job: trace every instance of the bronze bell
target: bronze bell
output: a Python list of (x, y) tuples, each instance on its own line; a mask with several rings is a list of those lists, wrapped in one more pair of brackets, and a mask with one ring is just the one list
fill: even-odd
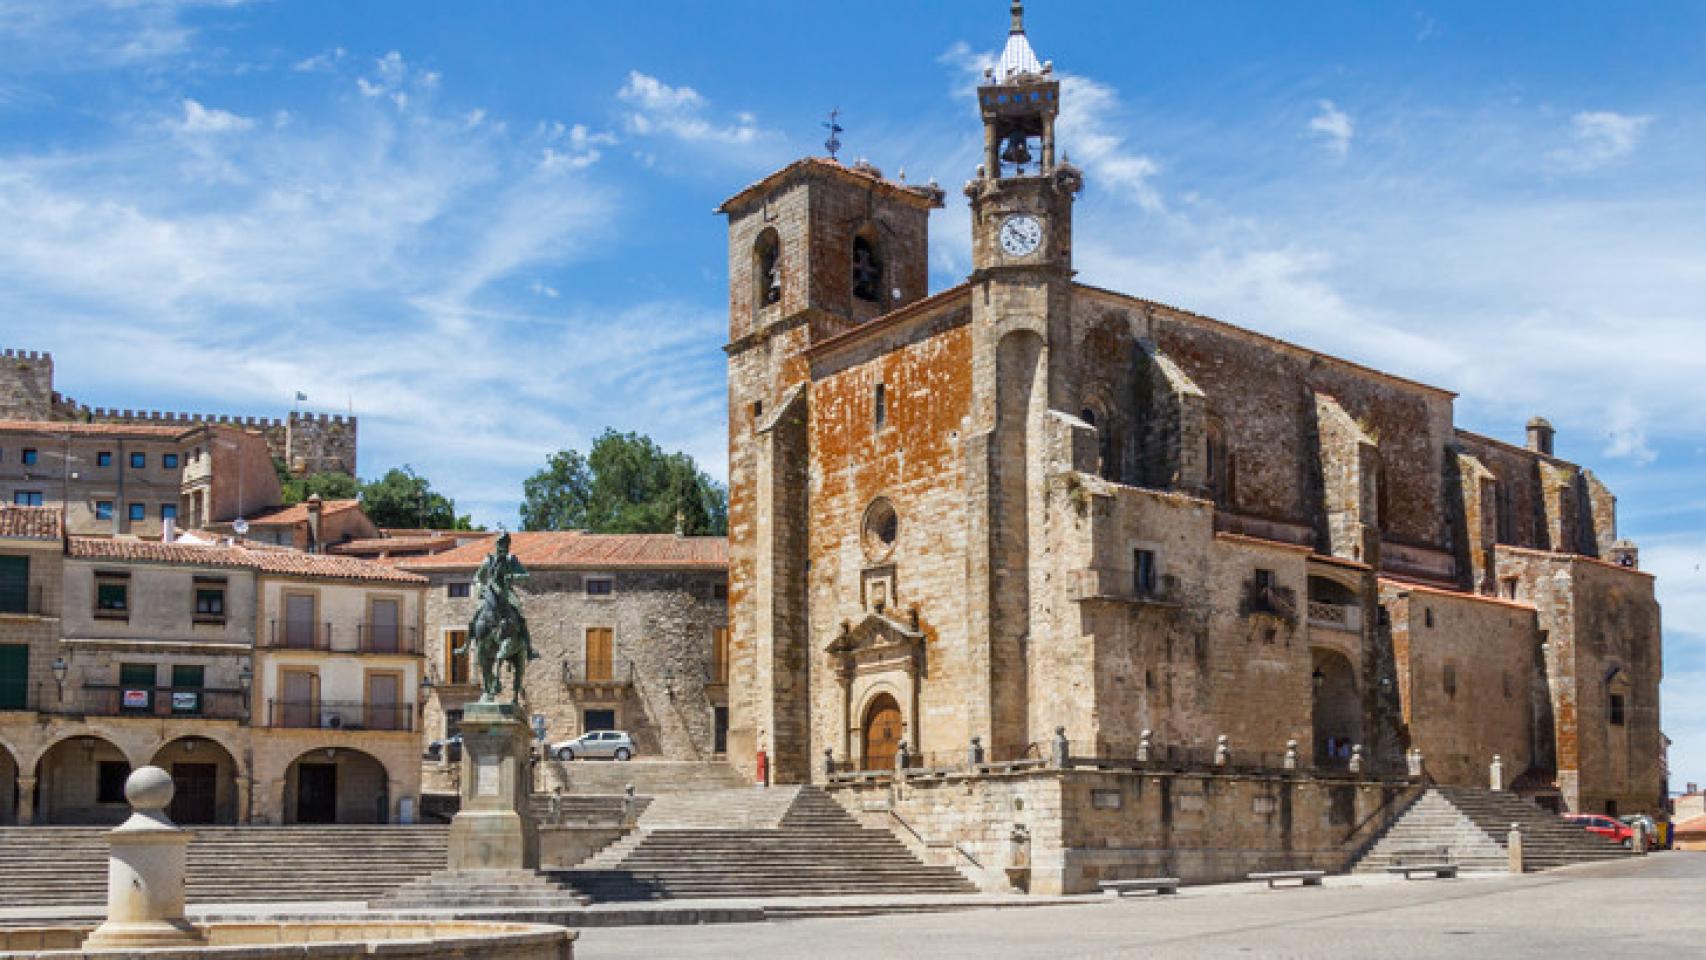
[(1016, 135), (1009, 139), (1007, 148), (1002, 155), (1003, 161), (1017, 165), (1021, 165), (1031, 162), (1031, 157), (1025, 137)]

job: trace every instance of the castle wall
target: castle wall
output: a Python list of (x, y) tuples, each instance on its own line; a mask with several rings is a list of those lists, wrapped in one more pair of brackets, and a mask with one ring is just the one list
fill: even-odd
[(52, 420), (55, 395), (53, 391), (53, 363), (51, 354), (7, 348), (0, 352), (0, 420)]

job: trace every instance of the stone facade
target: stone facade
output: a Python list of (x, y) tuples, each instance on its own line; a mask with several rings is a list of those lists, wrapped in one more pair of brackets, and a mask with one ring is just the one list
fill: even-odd
[[(718, 725), (727, 708), (727, 674), (717, 666), (716, 641), (727, 628), (726, 555), (722, 538), (569, 533), (513, 533), (512, 550), (530, 573), (520, 584), (521, 601), (539, 659), (528, 669), (523, 690), (529, 714), (544, 718), (548, 741), (555, 743), (605, 725), (631, 733), (640, 757), (706, 761), (723, 753)], [(423, 726), (430, 739), (450, 735), (464, 706), (480, 697), (478, 668), (451, 653), (465, 634), (478, 602), (470, 581), (492, 544), (489, 538), (434, 556), (401, 560), (401, 566), (430, 577), (425, 606), (427, 654), (437, 680)]]
[[(901, 743), (915, 762), (964, 755), (974, 737), (994, 761), (1039, 756), (1059, 726), (1076, 750), (1129, 758), (1147, 730), (1152, 750), (1206, 763), (1219, 736), (1275, 762), (1295, 739), (1306, 767), (1398, 773), (1418, 748), (1441, 780), (1484, 785), (1491, 754), (1572, 809), (1655, 810), (1662, 800), (1657, 704), (1660, 638), (1649, 576), (1596, 558), (1635, 563), (1635, 546), (1616, 539), (1615, 499), (1591, 473), (1552, 455), (1552, 428), (1531, 427), (1526, 449), (1454, 428), (1453, 394), (1183, 310), (1072, 281), (1071, 210), (1083, 176), (1052, 157), (1059, 87), (1042, 66), (1035, 72), (988, 78), (978, 92), (985, 119), (985, 162), (969, 185), (974, 271), (965, 283), (928, 297), (908, 279), (924, 275), (924, 216), (936, 194), (825, 160), (802, 160), (729, 199), (730, 286), (731, 761), (786, 782), (820, 777), (826, 751), (837, 767), (883, 767)], [(882, 223), (884, 269), (899, 280), (878, 311), (840, 294), (867, 275), (856, 245), (873, 219)], [(1591, 711), (1579, 686), (1594, 676)]]
[(322, 472), (337, 472), (356, 475), (358, 422), (356, 417), (291, 411), (285, 418), (264, 418), (211, 414), (90, 407), (55, 391), (52, 354), (44, 352), (6, 349), (0, 355), (0, 420), (43, 421), (162, 427), (184, 430), (200, 425), (218, 425), (258, 432), (265, 437), (270, 455), (284, 461), (292, 472), (299, 476)]
[[(128, 812), (122, 796), (123, 774), (144, 763), (162, 766), (179, 782), (172, 817), (186, 823), (394, 822), (414, 815), (419, 795), (419, 619), (424, 579), (360, 560), (144, 541), (50, 535), (17, 536), (16, 515), (28, 508), (0, 508), (0, 562), (10, 572), (27, 560), (27, 609), (0, 615), (0, 747), (0, 823), (117, 823)], [(278, 628), (286, 594), (316, 597), (306, 648), (293, 647), (294, 631)], [(304, 703), (286, 703), (280, 673), (293, 668), (314, 675)], [(10, 584), (0, 584), (0, 598), (13, 607)], [(395, 615), (374, 613), (386, 601), (396, 603)]]
[(182, 530), (253, 514), (280, 501), (282, 494), (264, 438), (259, 434), (222, 426), (140, 426), (29, 421), (0, 421), (0, 499), (9, 504), (64, 505), (67, 528), (73, 534), (161, 538), (168, 523)]

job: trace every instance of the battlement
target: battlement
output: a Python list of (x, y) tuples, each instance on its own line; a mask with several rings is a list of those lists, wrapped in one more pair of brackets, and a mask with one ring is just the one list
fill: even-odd
[(50, 352), (9, 348), (0, 349), (0, 419), (9, 419), (175, 427), (222, 426), (259, 432), (266, 437), (270, 451), (298, 475), (330, 471), (354, 475), (356, 469), (358, 421), (355, 416), (294, 411), (283, 417), (249, 416), (89, 406), (54, 390), (53, 361)]

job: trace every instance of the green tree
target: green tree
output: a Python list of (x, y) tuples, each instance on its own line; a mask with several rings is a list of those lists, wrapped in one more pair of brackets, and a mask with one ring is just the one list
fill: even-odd
[(305, 501), (310, 495), (317, 494), (324, 500), (344, 500), (357, 498), (361, 492), (361, 483), (357, 478), (340, 472), (323, 472), (304, 477), (293, 476), (282, 458), (274, 457), (274, 465), (280, 482), (283, 504), (288, 505)]
[(412, 467), (406, 465), (400, 468), (392, 468), (380, 478), (362, 485), (360, 493), (364, 511), (377, 526), (395, 528), (474, 529), (469, 516), (456, 516), (453, 502), (441, 494), (433, 491), (429, 481), (415, 472)]
[(586, 457), (571, 449), (550, 455), (544, 468), (525, 480), (521, 517), (523, 530), (584, 530), (596, 533), (668, 533), (679, 529), (690, 535), (725, 535), (727, 531), (727, 491), (701, 471), (687, 453), (666, 453), (647, 436), (608, 429), (595, 440)]

